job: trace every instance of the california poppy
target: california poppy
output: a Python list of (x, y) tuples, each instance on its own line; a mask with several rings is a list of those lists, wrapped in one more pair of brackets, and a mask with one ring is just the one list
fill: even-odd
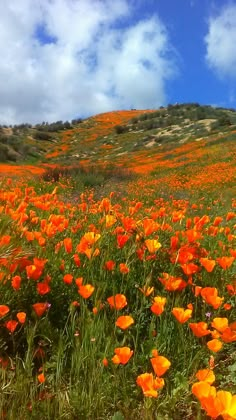
[(215, 266), (216, 262), (215, 260), (206, 258), (200, 258), (200, 260), (199, 260), (201, 264), (206, 270), (208, 272), (212, 272)]
[(0, 305), (0, 318), (4, 317), (10, 310), (8, 306), (6, 305)]
[(223, 345), (221, 341), (218, 339), (216, 338), (207, 342), (207, 346), (211, 351), (216, 352), (220, 351)]
[(229, 319), (225, 318), (216, 317), (216, 319), (215, 317), (211, 323), (211, 326), (221, 333), (224, 332), (225, 329), (228, 328), (228, 320)]
[(143, 392), (144, 396), (148, 397), (152, 397), (156, 398), (158, 396), (157, 389), (159, 389), (163, 387), (164, 386), (164, 382), (163, 378), (157, 378), (155, 379), (152, 373), (144, 373), (140, 375), (139, 375), (136, 380), (137, 385), (141, 387)]
[(24, 324), (26, 319), (26, 313), (24, 312), (18, 312), (16, 316), (18, 320), (21, 324)]
[(115, 308), (117, 310), (119, 310), (127, 306), (127, 301), (125, 295), (121, 294), (117, 294), (114, 296), (110, 296), (112, 297), (107, 298), (108, 304), (109, 302), (110, 307)]
[(79, 286), (78, 291), (78, 292), (84, 299), (88, 299), (92, 294), (93, 293), (95, 288), (90, 284), (85, 284), (87, 285), (83, 285)]
[(127, 364), (129, 360), (132, 356), (133, 354), (133, 350), (132, 350), (128, 347), (119, 347), (114, 350), (115, 354), (115, 356), (113, 356), (112, 360), (114, 364), (123, 364), (123, 365)]
[(12, 333), (14, 332), (18, 324), (19, 323), (15, 320), (10, 320), (6, 322), (5, 325), (8, 330)]
[(214, 372), (210, 369), (200, 369), (202, 370), (198, 370), (198, 371), (195, 376), (196, 376), (199, 381), (204, 381), (208, 383), (210, 386), (215, 381), (215, 377)]
[(153, 369), (155, 373), (158, 377), (162, 376), (169, 368), (171, 365), (171, 363), (166, 357), (157, 355), (159, 356), (154, 357), (150, 359)]
[(127, 315), (125, 316), (120, 316), (116, 321), (116, 326), (117, 326), (122, 329), (124, 330), (128, 328), (133, 324), (134, 324), (134, 320), (131, 316)]
[(159, 315), (164, 311), (164, 309), (166, 302), (166, 298), (164, 297), (163, 297), (158, 296), (154, 297), (153, 303), (150, 309), (154, 314), (158, 316)]
[(173, 308), (172, 313), (174, 315), (178, 322), (183, 323), (187, 322), (188, 320), (192, 315), (192, 309), (188, 309), (184, 310), (184, 308), (180, 308), (177, 307)]
[(154, 254), (159, 248), (160, 250), (161, 244), (158, 240), (154, 239), (147, 239), (146, 241), (145, 239), (145, 244), (149, 252), (149, 253)]
[(210, 334), (210, 330), (206, 329), (208, 328), (207, 323), (203, 322), (200, 322), (196, 323), (189, 323), (189, 327), (190, 327), (195, 336), (200, 337), (206, 336), (206, 335)]
[(38, 317), (41, 317), (50, 306), (47, 302), (45, 303), (36, 303), (32, 305), (33, 308), (35, 312)]
[(69, 274), (65, 274), (63, 278), (64, 283), (69, 284), (69, 285), (72, 284), (73, 280), (73, 275)]

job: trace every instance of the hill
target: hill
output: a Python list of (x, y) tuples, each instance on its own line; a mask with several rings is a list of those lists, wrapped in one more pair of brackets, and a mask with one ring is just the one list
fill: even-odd
[(109, 177), (109, 173), (116, 168), (125, 169), (132, 173), (153, 175), (161, 183), (166, 182), (178, 188), (179, 184), (199, 188), (202, 184), (216, 186), (234, 182), (236, 126), (236, 113), (234, 109), (218, 108), (196, 104), (177, 104), (156, 110), (141, 110), (118, 111), (100, 114), (84, 120), (74, 120), (70, 123), (60, 121), (53, 124), (44, 123), (33, 127), (27, 124), (15, 127), (0, 127), (0, 154), (1, 158), (0, 173), (12, 173), (16, 174), (27, 170), (31, 173), (42, 174), (50, 168), (52, 179), (58, 176), (58, 169), (62, 171), (69, 167), (73, 170), (89, 173), (91, 178), (95, 171), (95, 179), (90, 180), (90, 185), (102, 183)]

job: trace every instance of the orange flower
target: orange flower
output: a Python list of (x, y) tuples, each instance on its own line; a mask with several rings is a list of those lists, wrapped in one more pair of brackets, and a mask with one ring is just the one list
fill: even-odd
[(221, 336), (221, 339), (226, 343), (228, 343), (236, 341), (236, 330), (235, 330), (229, 326), (229, 327), (225, 329)]
[(12, 286), (15, 290), (19, 290), (21, 283), (21, 277), (19, 275), (15, 275), (17, 276), (12, 277), (12, 281), (11, 282)]
[(128, 347), (119, 347), (121, 348), (117, 348), (113, 351), (115, 352), (115, 356), (113, 356), (112, 360), (114, 364), (123, 364), (123, 365), (127, 364), (130, 358), (131, 358), (133, 354), (133, 350), (132, 350)]
[(158, 297), (154, 297), (154, 300), (152, 305), (150, 309), (156, 315), (160, 315), (164, 311), (164, 307), (166, 303), (166, 298), (164, 297), (156, 296)]
[(67, 253), (71, 253), (72, 251), (72, 242), (71, 238), (65, 238), (63, 241), (65, 249), (65, 250)]
[(44, 373), (40, 373), (37, 377), (40, 384), (44, 383), (46, 379)]
[(217, 317), (219, 318), (214, 318), (212, 322), (211, 321), (211, 326), (217, 330), (218, 331), (222, 333), (224, 332), (227, 327), (228, 329), (228, 320), (227, 318), (223, 318)]
[(120, 263), (119, 268), (120, 268), (120, 272), (123, 274), (125, 274), (129, 273), (129, 269), (127, 265), (124, 263)]
[(8, 306), (6, 305), (0, 305), (0, 318), (4, 317), (10, 310)]
[(217, 261), (206, 258), (200, 258), (200, 260), (199, 260), (201, 264), (206, 270), (208, 272), (212, 272), (215, 266), (216, 262)]
[(147, 397), (152, 397), (156, 398), (158, 396), (157, 389), (161, 389), (164, 385), (164, 380), (161, 378), (154, 378), (152, 373), (144, 373), (138, 376), (136, 381), (137, 385), (141, 387), (144, 395)]
[(115, 262), (112, 260), (110, 260), (106, 262), (105, 265), (105, 269), (109, 271), (112, 271), (115, 267)]
[(199, 267), (196, 264), (192, 263), (184, 263), (186, 264), (181, 264), (181, 267), (184, 273), (188, 276), (192, 275), (193, 274), (198, 272), (199, 271)]
[(125, 315), (127, 316), (121, 316), (117, 319), (116, 323), (116, 327), (117, 326), (122, 329), (124, 330), (128, 328), (133, 324), (134, 324), (134, 320), (131, 316)]
[(162, 278), (158, 278), (160, 282), (164, 285), (165, 290), (169, 291), (173, 291), (182, 290), (187, 286), (187, 283), (180, 277), (175, 277), (166, 273), (162, 273), (163, 277)]
[(201, 295), (204, 300), (205, 301), (215, 309), (218, 309), (221, 305), (224, 299), (223, 296), (221, 299), (218, 295), (218, 291), (216, 288), (212, 287), (206, 287), (201, 289)]
[(189, 323), (189, 326), (196, 337), (202, 337), (207, 335), (210, 334), (210, 330), (207, 329), (207, 323), (203, 322), (199, 322), (197, 323)]
[(83, 281), (83, 277), (79, 277), (75, 279), (75, 282), (77, 286), (78, 287), (82, 286)]
[(210, 369), (201, 369), (203, 370), (198, 370), (198, 371), (195, 376), (196, 376), (199, 381), (204, 381), (208, 383), (210, 386), (215, 381), (215, 377), (214, 372)]
[(233, 263), (235, 258), (233, 256), (229, 257), (225, 256), (224, 257), (218, 258), (217, 259), (218, 264), (225, 270), (229, 268)]
[(218, 339), (215, 339), (211, 340), (207, 342), (207, 346), (211, 351), (216, 352), (220, 351), (223, 345), (221, 341)]
[(26, 319), (26, 313), (24, 312), (18, 312), (16, 316), (18, 320), (21, 324), (24, 324)]
[(170, 361), (166, 358), (162, 356), (157, 356), (150, 359), (153, 369), (156, 375), (160, 377), (161, 376), (168, 370), (171, 365)]
[(216, 395), (216, 391), (215, 387), (212, 387), (208, 382), (204, 381), (199, 381), (201, 382), (196, 382), (192, 387), (192, 392), (200, 401), (205, 398), (207, 398), (210, 396), (215, 397)]
[(126, 234), (118, 234), (117, 237), (117, 244), (118, 248), (123, 248), (128, 240), (129, 240), (130, 236)]
[(80, 267), (81, 263), (80, 259), (78, 255), (79, 254), (74, 254), (73, 257), (75, 263), (77, 267)]
[(33, 308), (35, 312), (38, 317), (41, 317), (50, 306), (47, 302), (45, 303), (36, 303), (32, 305)]
[(69, 285), (72, 284), (73, 280), (73, 276), (71, 274), (68, 274), (64, 275), (63, 279), (64, 283), (69, 284)]
[(5, 325), (8, 330), (12, 333), (14, 332), (18, 324), (19, 323), (15, 320), (10, 320), (6, 322)]
[(83, 285), (79, 286), (78, 291), (78, 292), (84, 299), (88, 299), (92, 294), (93, 293), (95, 288), (90, 284), (85, 284), (87, 285)]
[(183, 308), (174, 307), (176, 308), (173, 308), (172, 313), (174, 315), (178, 322), (183, 323), (187, 322), (188, 320), (192, 315), (192, 309), (188, 309), (184, 310)]
[(42, 282), (37, 284), (37, 288), (38, 294), (43, 295), (48, 294), (46, 293), (50, 292), (50, 288), (47, 282)]
[(154, 254), (159, 248), (160, 250), (161, 244), (161, 243), (157, 241), (159, 240), (153, 239), (147, 239), (146, 241), (145, 239), (145, 244), (149, 252), (149, 253)]
[(102, 361), (103, 366), (106, 367), (107, 367), (109, 363), (107, 358), (104, 358)]
[(121, 294), (117, 294), (114, 296), (110, 296), (112, 297), (107, 298), (108, 304), (109, 302), (110, 307), (115, 308), (117, 310), (119, 310), (127, 306), (127, 301), (125, 295)]
[(27, 278), (29, 279), (38, 280), (41, 275), (42, 275), (43, 269), (40, 268), (33, 264), (31, 265), (26, 266)]

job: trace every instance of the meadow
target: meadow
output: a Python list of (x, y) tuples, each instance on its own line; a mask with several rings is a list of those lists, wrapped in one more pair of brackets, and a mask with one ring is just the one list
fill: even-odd
[[(97, 117), (95, 127), (89, 122), (87, 141), (88, 150), (97, 141), (97, 162), (93, 155), (84, 154), (79, 171), (75, 167), (65, 170), (66, 153), (73, 149), (76, 133), (70, 130), (62, 134), (63, 141), (50, 150), (41, 165), (1, 165), (0, 192), (0, 413), (0, 419), (107, 419), (111, 420), (142, 419), (148, 420), (179, 419), (236, 419), (236, 234), (235, 157), (234, 132), (217, 135), (213, 132), (210, 138), (180, 144), (175, 148), (160, 146), (151, 154), (149, 147), (119, 154), (115, 149), (113, 130), (114, 124), (126, 123), (139, 112)], [(110, 162), (110, 167), (105, 167), (104, 161)], [(58, 155), (62, 160), (59, 168)]]

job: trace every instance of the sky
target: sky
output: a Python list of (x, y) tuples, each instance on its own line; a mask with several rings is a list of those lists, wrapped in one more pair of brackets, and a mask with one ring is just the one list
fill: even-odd
[(168, 104), (192, 102), (236, 109), (236, 0), (0, 0), (1, 9), (0, 22), (0, 124), (10, 124), (64, 121), (76, 118), (84, 118), (103, 112), (126, 109), (157, 109)]

